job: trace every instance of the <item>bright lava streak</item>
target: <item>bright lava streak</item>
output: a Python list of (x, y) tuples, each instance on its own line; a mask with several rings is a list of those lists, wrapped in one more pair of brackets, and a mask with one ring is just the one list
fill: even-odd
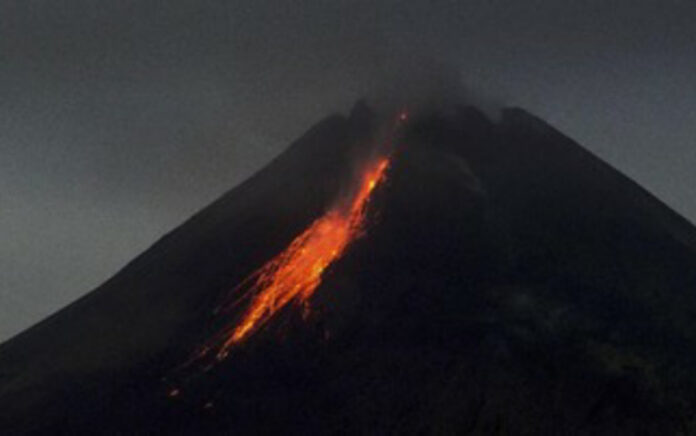
[(342, 256), (349, 244), (364, 233), (366, 210), (372, 193), (385, 176), (389, 163), (389, 158), (382, 158), (367, 166), (359, 180), (359, 184), (348, 202), (340, 206), (336, 206), (317, 219), (282, 251), (234, 289), (233, 295), (242, 295), (249, 298), (250, 302), (238, 323), (222, 331), (214, 340), (212, 346), (203, 348), (201, 356), (206, 354), (212, 347), (217, 349), (217, 359), (222, 360), (227, 356), (231, 348), (247, 339), (262, 327), (276, 314), (290, 303), (295, 302), (308, 308), (309, 300), (321, 283), (323, 274), (329, 266)]

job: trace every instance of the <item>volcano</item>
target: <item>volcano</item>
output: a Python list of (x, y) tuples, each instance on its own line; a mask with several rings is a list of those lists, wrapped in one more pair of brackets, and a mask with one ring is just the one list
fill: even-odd
[(675, 435), (696, 433), (696, 229), (652, 195), (540, 119), (518, 108), (504, 109), (496, 121), (474, 107), (461, 105), (383, 116), (359, 102), (348, 116), (333, 115), (318, 123), (266, 167), (164, 237), (98, 289), (0, 346), (0, 427), (2, 434), (449, 434)]

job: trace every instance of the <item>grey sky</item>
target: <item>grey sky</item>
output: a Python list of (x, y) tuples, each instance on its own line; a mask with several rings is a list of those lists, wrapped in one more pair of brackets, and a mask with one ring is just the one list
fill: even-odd
[(270, 1), (0, 0), (0, 340), (21, 330), (92, 289), (170, 229), (260, 167), (317, 120), (331, 112), (348, 110), (353, 101), (412, 69), (426, 73), (441, 63), (455, 66), (467, 87), (510, 105), (520, 105), (541, 116), (632, 177), (690, 219), (696, 222), (696, 89), (696, 7), (693, 1), (602, 0), (338, 1)]

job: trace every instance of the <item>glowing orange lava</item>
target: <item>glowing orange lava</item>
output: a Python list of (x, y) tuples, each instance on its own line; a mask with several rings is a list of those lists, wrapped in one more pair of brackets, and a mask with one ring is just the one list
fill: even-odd
[(369, 164), (361, 177), (358, 186), (348, 202), (344, 205), (336, 206), (317, 219), (304, 231), (291, 242), (287, 248), (235, 288), (233, 295), (242, 295), (250, 299), (249, 305), (237, 324), (224, 330), (214, 341), (214, 345), (205, 347), (200, 354), (204, 355), (212, 348), (217, 349), (217, 359), (222, 360), (227, 356), (231, 348), (243, 341), (269, 321), (275, 314), (291, 302), (308, 305), (309, 300), (321, 282), (323, 274), (328, 267), (342, 255), (350, 243), (362, 234), (365, 224), (366, 207), (373, 191), (384, 178), (390, 161), (386, 157)]

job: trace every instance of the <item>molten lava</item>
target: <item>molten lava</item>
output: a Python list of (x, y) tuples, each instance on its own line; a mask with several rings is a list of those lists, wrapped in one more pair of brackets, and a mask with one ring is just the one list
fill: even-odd
[(308, 307), (309, 300), (321, 282), (323, 274), (330, 265), (342, 256), (349, 244), (364, 232), (367, 205), (374, 190), (384, 178), (390, 161), (383, 157), (367, 166), (349, 200), (343, 204), (336, 206), (314, 221), (311, 225), (292, 241), (286, 249), (269, 261), (234, 289), (233, 295), (241, 295), (251, 301), (237, 324), (223, 330), (209, 346), (204, 347), (200, 354), (205, 355), (211, 349), (217, 349), (217, 359), (222, 360), (227, 356), (231, 348), (242, 342), (268, 322), (271, 318), (290, 303), (294, 302)]

